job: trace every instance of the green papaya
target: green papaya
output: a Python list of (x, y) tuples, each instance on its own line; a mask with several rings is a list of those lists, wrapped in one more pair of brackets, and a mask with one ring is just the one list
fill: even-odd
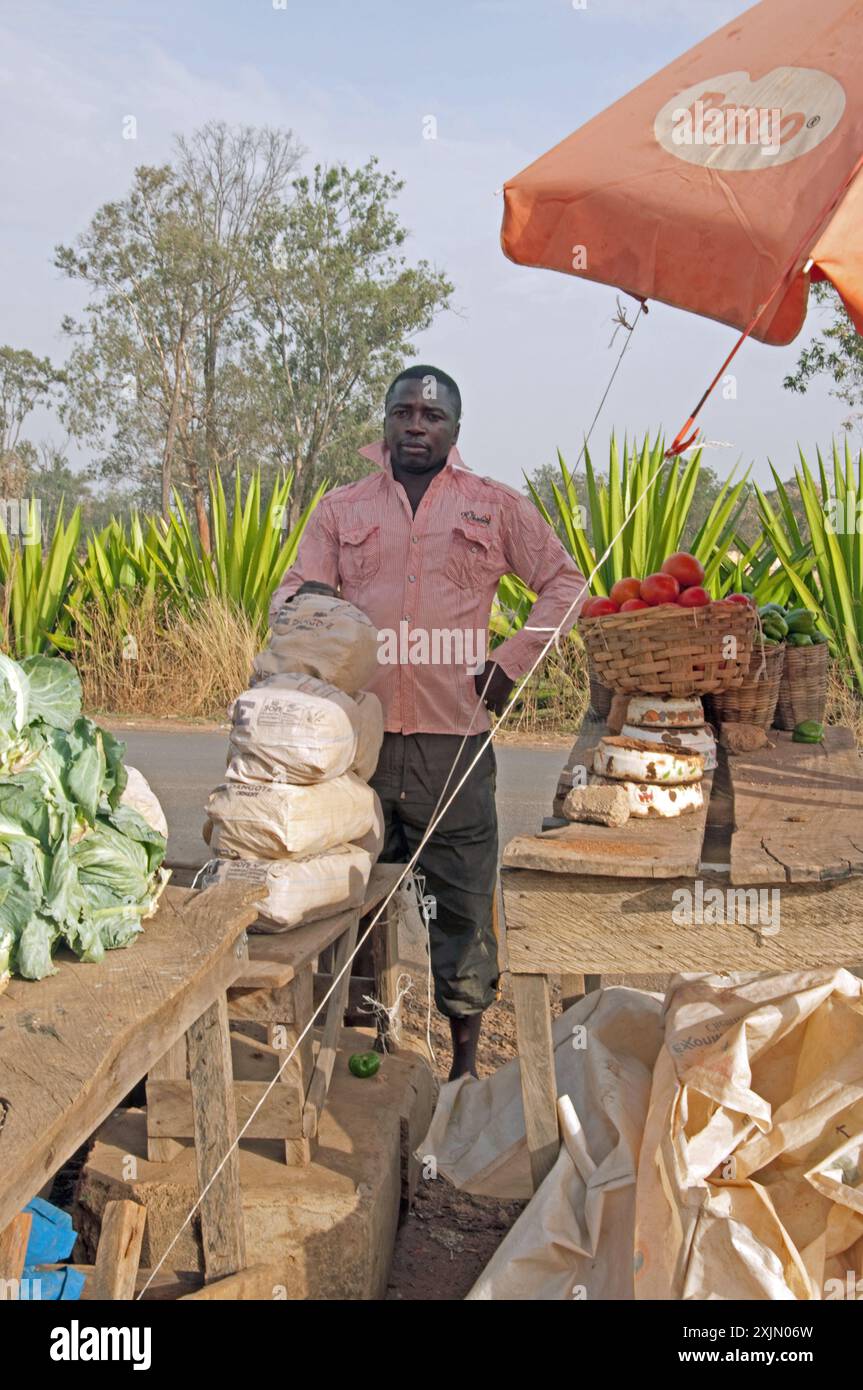
[(785, 617), (785, 608), (780, 604), (771, 602), (763, 605), (758, 609), (760, 614), (763, 618), (769, 613), (775, 613), (784, 619)]
[(811, 636), (815, 630), (816, 614), (807, 608), (799, 608), (788, 613), (786, 619), (789, 631), (793, 633), (801, 633)]
[(823, 725), (818, 721), (811, 720), (802, 722), (796, 726), (792, 734), (792, 741), (800, 743), (819, 743), (823, 741), (824, 733)]
[(788, 624), (777, 614), (771, 614), (763, 619), (762, 624), (764, 632), (778, 639), (786, 637), (788, 633)]
[(796, 647), (804, 647), (814, 645), (812, 636), (804, 633), (795, 632), (791, 632), (787, 639), (790, 644)]
[(816, 645), (823, 645), (828, 643), (828, 637), (822, 632), (816, 629), (816, 630), (812, 635), (812, 642)]

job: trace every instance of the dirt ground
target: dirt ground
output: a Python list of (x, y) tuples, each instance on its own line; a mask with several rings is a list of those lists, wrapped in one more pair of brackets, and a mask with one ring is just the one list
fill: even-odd
[[(386, 1300), (452, 1301), (464, 1298), (523, 1209), (525, 1202), (475, 1197), (460, 1192), (440, 1176), (435, 1181), (420, 1181), (415, 1202), (398, 1233)], [(503, 975), (501, 1000), (486, 1012), (478, 1055), (478, 1071), (481, 1078), (492, 1074), (516, 1055), (514, 1008), (507, 975)], [(416, 977), (414, 993), (406, 999), (403, 1017), (403, 1044), (423, 1049), (426, 1032), (426, 982)], [(452, 1060), (448, 1022), (432, 1007), (430, 1028), (437, 1076), (446, 1078)]]

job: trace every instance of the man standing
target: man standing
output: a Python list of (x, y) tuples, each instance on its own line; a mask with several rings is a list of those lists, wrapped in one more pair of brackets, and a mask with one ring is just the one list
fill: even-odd
[[(375, 474), (325, 495), (308, 522), (295, 563), (274, 595), (271, 613), (299, 592), (336, 592), (366, 613), (379, 630), (381, 670), (369, 687), (382, 699), (386, 730), (379, 763), (371, 782), (381, 799), (387, 823), (383, 862), (406, 862), (419, 845), (438, 806), (446, 803), (487, 737), (488, 709), (500, 714), (517, 679), (529, 670), (553, 630), (565, 619), (564, 633), (573, 625), (585, 580), (533, 503), (502, 483), (470, 473), (457, 451), (462, 396), (451, 376), (430, 366), (414, 366), (401, 373), (390, 386), (385, 401), (384, 440), (359, 452), (379, 465)], [(498, 853), (494, 753), (490, 742), (420, 853), (418, 867), (436, 904), (429, 937), (437, 1007), (449, 1018), (453, 1045), (452, 1079), (468, 1072), (474, 1076), (482, 1013), (496, 998), (499, 968), (492, 916)], [(489, 617), (499, 578), (513, 571), (537, 594), (528, 625), (496, 647), (493, 661), (484, 661)]]

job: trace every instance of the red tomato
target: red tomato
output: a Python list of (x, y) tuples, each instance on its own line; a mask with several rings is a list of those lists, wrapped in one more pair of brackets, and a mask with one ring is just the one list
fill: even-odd
[(679, 606), (688, 607), (695, 607), (704, 606), (710, 604), (712, 600), (709, 594), (703, 587), (694, 585), (684, 589), (677, 601)]
[(680, 591), (680, 587), (677, 580), (672, 575), (664, 573), (654, 573), (640, 583), (640, 598), (650, 606), (658, 606), (663, 604), (676, 602)]
[(649, 608), (650, 605), (640, 598), (636, 597), (624, 601), (621, 605), (620, 612), (626, 612)]
[(703, 567), (697, 559), (687, 552), (676, 552), (668, 557), (661, 566), (661, 573), (675, 577), (681, 590), (691, 586), (699, 586), (703, 584), (705, 572)]
[(637, 578), (621, 578), (614, 583), (610, 591), (610, 598), (621, 607), (625, 602), (639, 597), (640, 582)]
[(742, 593), (733, 593), (725, 596), (723, 601), (749, 605), (753, 604), (750, 596)]
[(618, 605), (612, 599), (602, 596), (588, 598), (579, 616), (591, 618), (609, 615), (618, 612)]

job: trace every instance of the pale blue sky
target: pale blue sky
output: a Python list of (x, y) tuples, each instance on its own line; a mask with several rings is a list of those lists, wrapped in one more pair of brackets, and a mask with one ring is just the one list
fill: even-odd
[[(573, 462), (622, 342), (609, 351), (616, 293), (573, 278), (511, 265), (499, 247), (501, 184), (557, 141), (745, 7), (733, 0), (588, 0), (583, 10), (564, 0), (450, 0), (411, 5), (391, 0), (288, 0), (282, 9), (269, 0), (78, 0), (71, 5), (47, 0), (0, 0), (0, 50), (3, 292), (0, 340), (63, 359), (60, 319), (79, 305), (78, 291), (52, 269), (52, 246), (73, 240), (100, 203), (124, 193), (135, 165), (168, 159), (173, 132), (189, 132), (207, 119), (288, 126), (308, 151), (308, 161), (362, 163), (373, 153), (406, 181), (400, 212), (411, 233), (409, 253), (432, 260), (456, 282), (455, 313), (444, 316), (417, 342), (419, 355), (457, 376), (466, 406), (460, 447), (472, 468), (520, 486), (522, 471), (554, 458), (558, 445)], [(603, 460), (609, 432), (676, 431), (735, 339), (732, 330), (656, 304), (638, 329), (594, 436), (593, 453)], [(808, 452), (839, 430), (844, 408), (821, 387), (795, 397), (780, 385), (808, 335), (786, 350), (747, 343), (737, 358), (738, 397), (734, 402), (715, 397), (702, 418), (708, 438), (733, 444), (707, 456), (723, 476), (740, 455), (764, 479), (768, 454), (786, 476), (793, 470), (798, 439)], [(122, 139), (123, 119), (137, 117), (137, 140)], [(437, 120), (438, 139), (423, 139), (423, 118)]]

